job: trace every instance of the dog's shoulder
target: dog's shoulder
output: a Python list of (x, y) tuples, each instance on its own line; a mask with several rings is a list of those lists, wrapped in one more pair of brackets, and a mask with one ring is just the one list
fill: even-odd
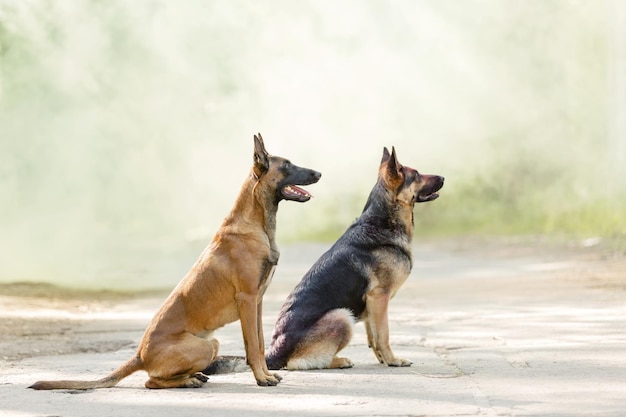
[(351, 242), (344, 239), (339, 239), (335, 244), (316, 261), (305, 275), (301, 283), (305, 286), (311, 285), (314, 289), (335, 288), (340, 286), (344, 289), (356, 289), (364, 286), (363, 281), (366, 281), (371, 272), (371, 268), (375, 260), (373, 253), (369, 250), (354, 246)]
[(407, 278), (412, 268), (412, 259), (411, 240), (402, 227), (395, 227), (391, 223), (381, 224), (381, 219), (361, 217), (349, 229), (351, 238), (344, 243), (350, 246), (350, 253), (360, 252), (367, 254), (361, 258), (368, 259), (368, 272), (366, 276), (368, 283), (368, 291), (379, 288), (385, 292), (393, 295)]

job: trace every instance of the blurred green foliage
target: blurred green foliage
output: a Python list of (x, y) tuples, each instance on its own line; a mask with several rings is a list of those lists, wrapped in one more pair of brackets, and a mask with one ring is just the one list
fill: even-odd
[(496, 0), (306, 1), (296, 2), (227, 0), (179, 2), (104, 0), (66, 1), (0, 0), (0, 253), (4, 253), (0, 280), (77, 279), (97, 280), (115, 270), (134, 270), (166, 255), (184, 263), (209, 239), (230, 207), (251, 162), (253, 134), (261, 130), (270, 152), (290, 157), (295, 163), (322, 171), (322, 180), (309, 188), (317, 198), (305, 205), (282, 204), (277, 231), (281, 241), (334, 240), (360, 213), (376, 175), (382, 147), (396, 145), (400, 161), (423, 172), (445, 175), (447, 181), (438, 201), (416, 206), (416, 234), (560, 234), (625, 237), (626, 183), (614, 129), (616, 117), (626, 114), (620, 100), (618, 62), (626, 47), (615, 39), (615, 29), (623, 22), (612, 18), (615, 1), (551, 0), (502, 1)]

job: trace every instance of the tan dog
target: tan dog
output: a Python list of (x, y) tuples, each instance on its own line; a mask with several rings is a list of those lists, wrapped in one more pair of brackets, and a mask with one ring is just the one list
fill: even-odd
[(202, 372), (217, 357), (219, 342), (211, 336), (213, 331), (240, 318), (247, 359), (258, 385), (275, 386), (282, 378), (269, 372), (264, 357), (264, 339), (262, 329), (262, 297), (270, 281), (280, 254), (275, 242), (275, 227), (278, 204), (282, 199), (303, 202), (311, 198), (310, 194), (296, 185), (305, 185), (317, 182), (321, 176), (319, 172), (295, 166), (284, 158), (268, 155), (260, 134), (254, 137), (254, 162), (250, 174), (243, 185), (232, 210), (223, 222), (212, 241), (192, 268), (168, 297), (146, 330), (135, 355), (108, 376), (96, 381), (39, 381), (29, 387), (37, 390), (56, 389), (85, 389), (111, 387), (130, 374), (143, 369), (150, 377), (144, 385), (148, 388), (201, 387), (207, 378)]

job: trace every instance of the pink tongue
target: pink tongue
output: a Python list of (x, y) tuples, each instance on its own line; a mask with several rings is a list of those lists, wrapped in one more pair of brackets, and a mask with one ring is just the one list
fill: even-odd
[(295, 194), (301, 196), (311, 196), (307, 191), (301, 188), (294, 185), (291, 185), (285, 188), (285, 189), (288, 193)]

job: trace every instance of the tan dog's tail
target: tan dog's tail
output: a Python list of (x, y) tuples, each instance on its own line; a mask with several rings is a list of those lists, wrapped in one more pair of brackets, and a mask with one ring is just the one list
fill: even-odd
[(218, 356), (209, 366), (202, 371), (203, 374), (208, 375), (231, 373), (241, 372), (246, 371), (250, 369), (246, 362), (246, 358), (242, 356)]
[(122, 379), (139, 370), (143, 370), (143, 364), (139, 356), (135, 356), (122, 365), (109, 375), (99, 380), (91, 381), (70, 380), (48, 381), (39, 381), (28, 387), (37, 390), (71, 389), (80, 390), (84, 390), (96, 388), (109, 388), (114, 386)]

